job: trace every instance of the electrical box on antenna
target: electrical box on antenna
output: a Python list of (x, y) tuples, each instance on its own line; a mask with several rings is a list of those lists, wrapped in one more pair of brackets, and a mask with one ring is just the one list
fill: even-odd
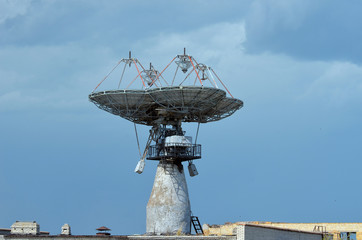
[(191, 162), (188, 166), (189, 174), (191, 177), (198, 175), (198, 172), (196, 166), (192, 163)]

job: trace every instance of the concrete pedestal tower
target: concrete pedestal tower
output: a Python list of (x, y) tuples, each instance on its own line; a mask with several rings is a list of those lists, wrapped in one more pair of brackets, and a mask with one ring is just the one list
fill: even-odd
[(190, 233), (190, 227), (191, 211), (187, 185), (183, 168), (179, 167), (183, 165), (176, 166), (176, 164), (164, 162), (165, 163), (160, 162), (158, 165), (153, 187), (147, 206), (147, 211), (146, 232), (151, 234), (166, 233)]

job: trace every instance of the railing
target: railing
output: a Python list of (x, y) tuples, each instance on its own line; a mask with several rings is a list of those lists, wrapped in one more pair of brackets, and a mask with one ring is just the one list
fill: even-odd
[(152, 160), (161, 160), (165, 159), (186, 161), (201, 158), (201, 145), (199, 144), (192, 144), (189, 146), (175, 146), (161, 147), (158, 145), (153, 145), (149, 147), (147, 154), (147, 159)]

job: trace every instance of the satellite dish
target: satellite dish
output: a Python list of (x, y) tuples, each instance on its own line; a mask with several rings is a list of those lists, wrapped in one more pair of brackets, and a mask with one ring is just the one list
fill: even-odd
[[(151, 126), (150, 134), (144, 151), (135, 169), (135, 173), (142, 173), (145, 166), (145, 159), (159, 161), (154, 185), (147, 209), (147, 233), (168, 234), (181, 228), (183, 233), (190, 233), (190, 207), (187, 188), (182, 162), (187, 161), (190, 176), (197, 176), (198, 172), (192, 160), (201, 159), (201, 145), (196, 143), (197, 135), (194, 144), (191, 137), (185, 135), (181, 125), (186, 122), (205, 123), (217, 121), (230, 116), (243, 106), (243, 102), (233, 97), (213, 69), (205, 64), (199, 63), (191, 56), (187, 55), (184, 48), (184, 54), (175, 56), (167, 66), (159, 73), (151, 63), (149, 69), (145, 69), (138, 59), (131, 57), (131, 52), (128, 59), (121, 59), (111, 73), (123, 62), (124, 66), (117, 89), (99, 91), (95, 91), (111, 74), (107, 75), (89, 96), (89, 100), (101, 109), (137, 124)], [(129, 79), (127, 84), (123, 80), (127, 66), (130, 68), (134, 66), (134, 75)], [(129, 89), (136, 81), (141, 82), (141, 88)], [(177, 68), (167, 75), (172, 66)], [(166, 204), (166, 199), (172, 199), (172, 203)], [(223, 86), (224, 90), (218, 87), (217, 82)], [(122, 88), (121, 83), (129, 85)]]

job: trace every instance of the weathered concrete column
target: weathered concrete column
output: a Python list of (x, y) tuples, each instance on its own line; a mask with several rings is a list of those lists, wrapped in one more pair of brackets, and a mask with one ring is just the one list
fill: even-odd
[(190, 223), (191, 213), (190, 204), (187, 185), (183, 168), (179, 169), (182, 165), (178, 166), (172, 163), (159, 163), (157, 170), (151, 195), (147, 205), (147, 211), (146, 230), (148, 234), (174, 234), (178, 232), (186, 234), (190, 234)]

